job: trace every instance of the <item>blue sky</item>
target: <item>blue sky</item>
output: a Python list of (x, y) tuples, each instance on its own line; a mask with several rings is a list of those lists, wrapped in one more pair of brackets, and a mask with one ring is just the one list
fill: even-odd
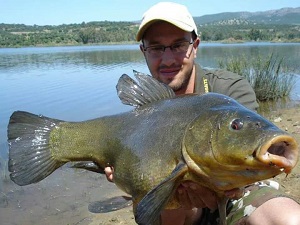
[[(152, 5), (161, 1), (149, 0), (145, 1), (141, 0), (111, 0), (107, 1), (101, 0), (0, 0), (0, 23), (20, 23), (28, 25), (55, 25), (107, 20), (110, 21), (131, 21), (140, 20), (144, 12)], [(174, 2), (182, 3), (188, 7), (193, 16), (199, 16), (224, 12), (231, 12), (246, 11), (253, 12), (270, 10), (283, 8), (284, 7), (300, 7), (300, 0), (215, 0), (194, 0), (178, 1), (174, 0)]]

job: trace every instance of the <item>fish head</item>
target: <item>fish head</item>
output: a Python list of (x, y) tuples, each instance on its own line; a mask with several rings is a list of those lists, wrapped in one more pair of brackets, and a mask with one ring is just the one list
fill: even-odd
[(286, 132), (280, 129), (272, 123), (258, 114), (242, 106), (238, 103), (234, 101), (230, 103), (226, 102), (208, 108), (191, 122), (186, 131), (183, 148), (183, 155), (191, 170), (200, 178), (199, 182), (208, 186), (215, 190), (229, 190), (235, 188), (239, 188), (257, 181), (268, 179), (284, 172), (287, 174), (294, 168), (298, 160), (299, 149), (296, 140)]

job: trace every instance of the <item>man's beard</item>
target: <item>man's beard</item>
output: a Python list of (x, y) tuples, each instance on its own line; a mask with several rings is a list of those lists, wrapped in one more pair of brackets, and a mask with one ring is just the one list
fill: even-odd
[(188, 84), (191, 77), (192, 69), (189, 74), (187, 75), (189, 76), (174, 77), (176, 78), (172, 80), (168, 85), (168, 86), (172, 88), (173, 92), (174, 90), (175, 92), (180, 90), (186, 88)]

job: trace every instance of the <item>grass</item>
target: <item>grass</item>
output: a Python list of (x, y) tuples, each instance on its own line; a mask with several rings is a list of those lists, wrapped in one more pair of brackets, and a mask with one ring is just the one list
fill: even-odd
[(218, 62), (220, 68), (228, 70), (239, 74), (243, 76), (248, 80), (255, 92), (258, 100), (261, 101), (275, 100), (281, 98), (289, 96), (295, 82), (295, 77), (292, 73), (288, 72), (288, 68), (284, 64), (284, 58), (280, 58), (275, 56), (272, 54), (267, 57), (258, 56), (255, 58), (249, 59), (245, 56), (233, 57), (226, 60), (221, 60)]
[(6, 181), (10, 180), (9, 173), (7, 167), (8, 169), (8, 161), (3, 159), (0, 155), (0, 172), (1, 170), (0, 175), (0, 182), (2, 181)]
[(0, 156), (0, 189), (0, 207), (7, 207), (8, 205), (9, 198), (8, 197), (4, 192), (4, 182), (8, 182), (10, 178), (9, 177), (8, 171), (7, 168), (7, 161), (5, 160)]

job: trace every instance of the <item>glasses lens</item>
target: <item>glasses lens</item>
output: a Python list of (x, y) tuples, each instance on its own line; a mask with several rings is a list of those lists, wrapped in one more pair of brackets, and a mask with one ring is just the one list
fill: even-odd
[(146, 48), (146, 50), (149, 54), (154, 55), (161, 55), (163, 54), (165, 49), (164, 50), (164, 46), (154, 46)]
[(187, 52), (188, 48), (189, 48), (190, 42), (185, 41), (185, 42), (176, 43), (171, 46), (172, 51), (176, 53), (183, 53)]
[(170, 48), (170, 50), (174, 53), (186, 53), (188, 50), (190, 45), (194, 43), (193, 42), (185, 41), (181, 42), (175, 43), (173, 45), (169, 46), (162, 46), (164, 45), (151, 46), (147, 47), (143, 50), (145, 51), (152, 56), (158, 57), (162, 55), (165, 51), (166, 48)]

